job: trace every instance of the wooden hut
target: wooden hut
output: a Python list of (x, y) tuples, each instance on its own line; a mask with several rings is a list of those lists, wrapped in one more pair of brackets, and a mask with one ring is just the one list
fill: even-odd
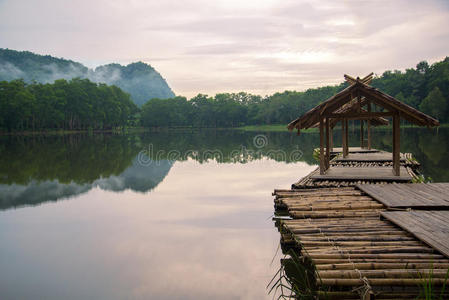
[(288, 130), (297, 129), (299, 135), (301, 129), (305, 129), (315, 127), (319, 127), (320, 135), (320, 174), (325, 175), (330, 166), (330, 156), (332, 145), (332, 128), (339, 122), (341, 123), (343, 156), (348, 156), (348, 120), (360, 120), (361, 128), (361, 147), (365, 147), (363, 134), (364, 130), (364, 121), (367, 121), (367, 148), (371, 148), (371, 125), (388, 125), (388, 121), (384, 118), (392, 118), (393, 128), (393, 151), (392, 155), (393, 167), (393, 175), (400, 176), (400, 120), (401, 118), (413, 124), (420, 126), (432, 127), (439, 126), (439, 121), (421, 112), (389, 95), (384, 93), (369, 85), (373, 77), (373, 73), (361, 79), (345, 75), (345, 79), (351, 85), (327, 100), (323, 102), (300, 117), (288, 124)]

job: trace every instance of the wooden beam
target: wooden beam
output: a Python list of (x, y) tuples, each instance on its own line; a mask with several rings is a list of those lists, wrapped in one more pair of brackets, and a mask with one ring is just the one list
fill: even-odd
[(393, 116), (394, 112), (359, 112), (361, 113), (355, 112), (351, 112), (349, 113), (334, 113), (324, 114), (324, 117), (331, 118), (344, 119), (350, 119), (354, 120), (355, 119), (359, 120), (364, 119), (370, 119), (378, 117), (389, 117)]
[(397, 113), (393, 115), (393, 171), (394, 175), (399, 176), (400, 176), (400, 115), (401, 114)]
[(326, 123), (326, 155), (325, 159), (326, 163), (325, 166), (326, 170), (329, 169), (330, 161), (330, 133), (329, 118), (324, 119), (326, 120), (325, 125)]
[(362, 105), (361, 99), (360, 92), (361, 91), (357, 90), (357, 100), (358, 106), (357, 110), (358, 108), (358, 113), (361, 113)]
[(323, 175), (325, 174), (325, 170), (324, 153), (324, 121), (323, 117), (320, 117), (319, 125), (320, 137), (320, 174)]
[(333, 152), (333, 127), (330, 127), (330, 151)]
[[(412, 123), (422, 126), (428, 125), (427, 122), (432, 122), (432, 126), (438, 126), (439, 122), (427, 116), (421, 112), (404, 104), (400, 102), (394, 98), (386, 94), (379, 95), (381, 92), (374, 90), (375, 89), (369, 86), (361, 90), (362, 94), (367, 97), (374, 101), (378, 105), (388, 109), (391, 111), (401, 111), (401, 117)], [(402, 108), (405, 106), (408, 107), (408, 111)], [(424, 119), (425, 117), (429, 119), (427, 121)]]

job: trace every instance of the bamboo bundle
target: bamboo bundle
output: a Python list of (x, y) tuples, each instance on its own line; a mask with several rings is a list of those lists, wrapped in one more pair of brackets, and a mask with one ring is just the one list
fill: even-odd
[(330, 210), (332, 211), (321, 211), (313, 212), (315, 211), (307, 212), (300, 212), (294, 211), (290, 212), (291, 217), (310, 218), (336, 218), (348, 216), (348, 217), (355, 216), (361, 217), (364, 216), (380, 216), (380, 210), (358, 211), (336, 211)]
[(324, 258), (328, 259), (335, 258), (337, 259), (342, 258), (350, 258), (348, 259), (357, 258), (393, 258), (404, 259), (408, 258), (415, 259), (419, 258), (428, 259), (441, 259), (445, 257), (439, 254), (435, 254), (407, 253), (400, 253), (392, 254), (388, 253), (374, 254), (349, 254), (345, 253), (319, 254), (312, 254), (306, 256), (308, 256), (313, 259), (318, 258)]
[[(303, 247), (314, 246), (334, 246), (341, 247), (347, 245), (352, 246), (350, 245), (365, 246), (379, 246), (398, 245), (402, 245), (403, 243), (404, 242), (396, 241), (340, 241), (336, 242), (330, 241), (299, 241), (299, 244), (303, 246)], [(413, 241), (412, 245), (420, 245), (414, 241)], [(296, 238), (294, 239), (298, 241)], [(311, 255), (312, 257), (312, 252)]]
[[(432, 264), (438, 265), (436, 264), (447, 264), (449, 269), (449, 261), (446, 259), (375, 259), (355, 258), (351, 258), (351, 263), (397, 263), (400, 264), (401, 262), (403, 267), (407, 264), (420, 263), (431, 265)], [(332, 265), (343, 264), (348, 263), (348, 259), (314, 259), (313, 261), (316, 266), (323, 265)]]
[(431, 273), (432, 278), (445, 278), (448, 270), (442, 269), (435, 269), (437, 270), (429, 269), (390, 269), (388, 270), (327, 270), (317, 271), (317, 276), (322, 279), (326, 278), (345, 279), (360, 279), (361, 276), (369, 279), (374, 278), (409, 278), (418, 279), (424, 276), (430, 276)]
[[(396, 246), (391, 248), (385, 247), (376, 247), (376, 249), (344, 249), (344, 253), (355, 254), (362, 254), (364, 253), (369, 254), (392, 253), (434, 253), (434, 250), (430, 248), (416, 246), (414, 247), (401, 247)], [(321, 249), (317, 250), (307, 250), (307, 254), (318, 253), (324, 253), (318, 251), (324, 251)], [(326, 250), (326, 253), (338, 253), (343, 250), (341, 249)]]
[[(423, 279), (413, 278), (374, 278), (369, 280), (369, 285), (379, 285), (394, 286), (398, 285), (403, 286), (415, 286), (423, 283)], [(320, 280), (316, 280), (318, 285), (331, 286), (362, 286), (366, 283), (361, 279), (343, 279), (329, 278), (325, 278)], [(448, 280), (444, 278), (432, 278), (432, 285), (441, 285), (445, 284)]]
[(374, 203), (360, 204), (361, 203), (353, 204), (343, 204), (339, 203), (335, 205), (290, 205), (289, 204), (288, 209), (291, 213), (293, 211), (297, 212), (302, 211), (315, 211), (338, 210), (357, 210), (376, 209), (380, 209), (384, 207), (382, 204), (373, 202)]
[(358, 235), (326, 235), (316, 235), (312, 236), (304, 235), (295, 235), (302, 241), (332, 241), (336, 242), (341, 241), (417, 241), (414, 237), (406, 234), (388, 235), (366, 235), (362, 234)]
[[(360, 270), (375, 269), (424, 269), (428, 268), (437, 269), (449, 269), (449, 260), (445, 263), (434, 263), (430, 262), (420, 263), (407, 263), (409, 262), (395, 263), (382, 262), (376, 263), (349, 263), (327, 264), (323, 264), (315, 265), (317, 270), (345, 270), (352, 270), (356, 269)], [(435, 259), (436, 262), (439, 259)]]
[(344, 234), (345, 236), (374, 235), (388, 235), (397, 236), (395, 235), (402, 236), (410, 236), (409, 233), (398, 230), (385, 230), (373, 231), (375, 230), (369, 231), (361, 231), (361, 230), (354, 232), (350, 232), (352, 231), (347, 232), (343, 230), (317, 230), (311, 234), (309, 229), (307, 233), (302, 230), (294, 229), (290, 231), (298, 236), (310, 237), (314, 237), (325, 236), (330, 238), (336, 235)]

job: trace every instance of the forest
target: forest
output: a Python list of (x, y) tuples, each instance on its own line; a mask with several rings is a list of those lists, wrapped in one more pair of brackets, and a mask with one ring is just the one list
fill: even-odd
[[(243, 92), (237, 93), (221, 93), (211, 96), (200, 94), (190, 99), (180, 96), (167, 99), (152, 98), (139, 108), (131, 100), (130, 95), (113, 85), (109, 86), (92, 82), (87, 79), (74, 78), (70, 80), (61, 79), (45, 84), (35, 82), (27, 83), (22, 80), (0, 81), (0, 130), (7, 131), (50, 129), (80, 130), (87, 129), (108, 129), (139, 126), (148, 127), (203, 127), (214, 128), (237, 127), (248, 125), (286, 124), (346, 87), (346, 83), (334, 86), (327, 86), (307, 90), (303, 92), (287, 91), (264, 97)], [(373, 86), (422, 111), (438, 119), (443, 123), (449, 122), (449, 56), (443, 60), (430, 65), (424, 61), (405, 71), (387, 71), (373, 80)]]
[(77, 130), (98, 129), (112, 129), (137, 124), (134, 117), (138, 110), (137, 106), (132, 102), (129, 95), (117, 87), (94, 83), (86, 79), (75, 78), (69, 81), (62, 79), (57, 80), (50, 84), (35, 83), (27, 84), (22, 80), (0, 81), (0, 128), (6, 131), (14, 131), (52, 129)]

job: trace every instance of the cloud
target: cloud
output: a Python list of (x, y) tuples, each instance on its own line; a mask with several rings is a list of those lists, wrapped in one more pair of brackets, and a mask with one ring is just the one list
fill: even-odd
[(168, 81), (177, 94), (192, 96), (199, 92), (211, 94), (221, 91), (237, 91), (242, 90), (262, 94), (267, 94), (288, 89), (302, 90), (306, 88), (342, 81), (342, 73), (362, 75), (372, 71), (380, 73), (388, 69), (411, 67), (423, 59), (433, 61), (445, 57), (449, 48), (449, 5), (444, 0), (418, 1), (388, 1), (384, 0), (372, 1), (296, 1), (282, 0), (245, 1), (229, 0), (210, 1), (198, 0), (174, 1), (145, 1), (141, 0), (125, 1), (66, 1), (46, 0), (40, 1), (6, 0), (0, 3), (0, 47), (34, 51), (78, 60), (90, 66), (112, 62), (125, 63), (143, 60), (154, 66)]

